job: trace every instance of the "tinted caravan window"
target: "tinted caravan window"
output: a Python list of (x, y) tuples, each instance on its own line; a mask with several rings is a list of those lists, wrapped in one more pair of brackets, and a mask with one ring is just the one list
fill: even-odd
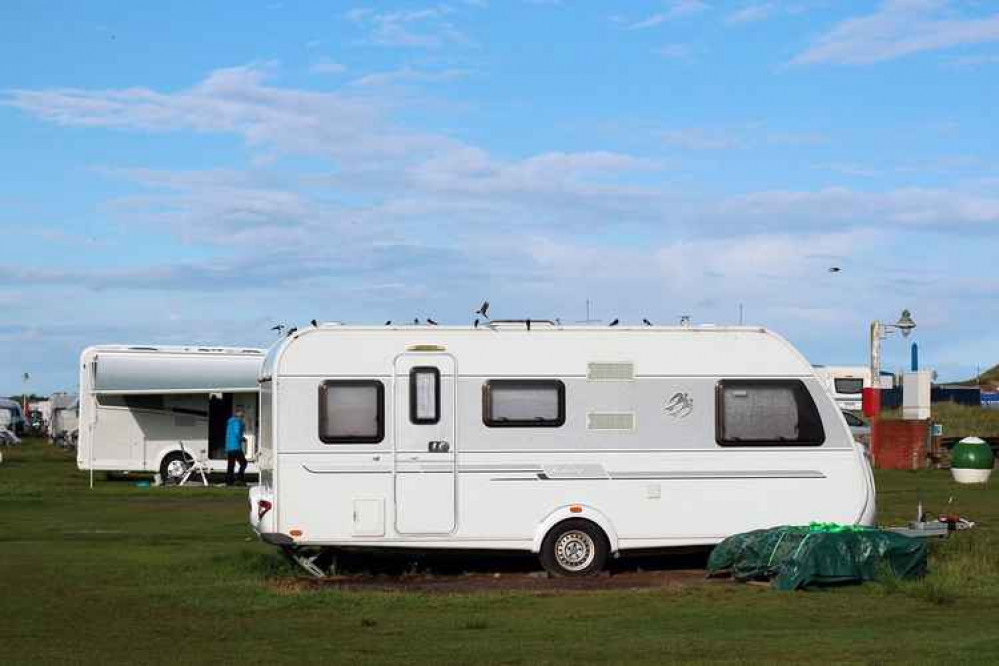
[(384, 436), (384, 387), (381, 381), (374, 380), (327, 380), (319, 388), (319, 435), (322, 442), (330, 444), (346, 444), (377, 443), (382, 441)]
[(863, 378), (836, 378), (834, 381), (835, 391), (839, 394), (861, 394), (863, 390)]
[(440, 420), (440, 373), (437, 367), (416, 367), (411, 370), (409, 379), (410, 397), (410, 421), (414, 424), (437, 424)]
[(565, 423), (565, 388), (563, 382), (556, 380), (497, 380), (488, 380), (483, 386), (483, 422), (490, 427), (559, 427)]
[(819, 446), (825, 441), (823, 426), (814, 401), (802, 382), (798, 380), (725, 380), (718, 383), (716, 399), (716, 439), (718, 444), (724, 446)]

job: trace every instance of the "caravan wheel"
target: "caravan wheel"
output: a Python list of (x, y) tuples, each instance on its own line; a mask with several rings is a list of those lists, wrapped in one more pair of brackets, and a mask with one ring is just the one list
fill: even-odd
[(193, 462), (192, 458), (180, 452), (173, 452), (164, 457), (160, 469), (160, 473), (163, 484), (166, 485), (171, 483), (176, 484), (182, 479), (188, 468)]
[(608, 540), (600, 528), (587, 520), (567, 520), (555, 526), (548, 534), (543, 543), (540, 555), (541, 563), (548, 572), (557, 576), (582, 576), (595, 575), (603, 569), (609, 550)]

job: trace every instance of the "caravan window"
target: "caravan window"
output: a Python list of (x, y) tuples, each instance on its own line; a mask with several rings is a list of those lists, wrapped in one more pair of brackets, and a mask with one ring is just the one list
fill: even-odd
[(322, 442), (330, 444), (380, 443), (384, 436), (384, 385), (378, 380), (329, 380), (322, 383), (319, 392), (319, 435)]
[(716, 439), (718, 444), (724, 446), (819, 446), (825, 439), (822, 423), (814, 401), (803, 383), (798, 380), (725, 380), (718, 383), (716, 397)]
[(410, 421), (414, 424), (437, 424), (440, 420), (440, 371), (435, 367), (415, 367), (410, 372), (409, 388)]
[(834, 380), (835, 392), (839, 394), (861, 394), (863, 391), (863, 378), (836, 378)]
[(497, 380), (488, 380), (483, 386), (483, 422), (490, 427), (561, 427), (565, 421), (565, 385), (559, 380)]

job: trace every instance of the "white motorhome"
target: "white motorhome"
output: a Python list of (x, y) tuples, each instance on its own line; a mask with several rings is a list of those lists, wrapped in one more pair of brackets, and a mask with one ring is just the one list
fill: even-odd
[(5, 429), (18, 436), (22, 435), (25, 429), (26, 424), (21, 405), (18, 402), (4, 398), (0, 398), (0, 428)]
[[(258, 394), (257, 378), (265, 352), (257, 349), (187, 347), (150, 347), (107, 345), (86, 348), (81, 354), (80, 367), (78, 467), (82, 470), (121, 472), (159, 472), (165, 481), (175, 480), (185, 472), (186, 462), (196, 458), (208, 460), (212, 471), (225, 471), (226, 459), (224, 448), (226, 421), (238, 407), (245, 411), (246, 458), (251, 461), (255, 459)], [(251, 462), (250, 473), (256, 473)]]
[(832, 366), (816, 365), (815, 370), (827, 391), (831, 394), (842, 411), (862, 411), (862, 399), (863, 389), (871, 387), (871, 372), (869, 367), (863, 366)]
[(870, 525), (875, 517), (873, 476), (842, 415), (810, 365), (788, 342), (766, 329), (745, 327), (570, 327), (516, 322), (478, 327), (355, 327), (327, 325), (301, 330), (274, 345), (261, 369), (260, 485), (250, 491), (250, 523), (265, 541), (279, 545), (317, 576), (337, 547), (511, 549), (538, 552), (545, 567), (559, 575), (580, 575), (598, 572), (608, 555), (627, 550), (715, 544), (727, 536), (750, 529), (822, 521)]

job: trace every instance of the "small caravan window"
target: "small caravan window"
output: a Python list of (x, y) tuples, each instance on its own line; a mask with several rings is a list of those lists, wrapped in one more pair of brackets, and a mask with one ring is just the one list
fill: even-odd
[(330, 444), (380, 443), (384, 436), (384, 385), (378, 380), (328, 380), (321, 384), (319, 392), (319, 435), (322, 442)]
[(717, 442), (723, 446), (818, 446), (824, 442), (825, 437), (821, 419), (813, 399), (802, 382), (797, 380), (725, 380), (718, 383), (716, 396)]
[(410, 391), (410, 421), (414, 424), (437, 424), (440, 419), (440, 373), (437, 367), (416, 367), (411, 370), (409, 383)]
[(483, 386), (483, 422), (490, 427), (559, 427), (565, 423), (565, 386), (560, 380), (497, 380), (488, 380)]
[(834, 380), (835, 392), (839, 394), (861, 394), (863, 391), (863, 378), (836, 378)]

